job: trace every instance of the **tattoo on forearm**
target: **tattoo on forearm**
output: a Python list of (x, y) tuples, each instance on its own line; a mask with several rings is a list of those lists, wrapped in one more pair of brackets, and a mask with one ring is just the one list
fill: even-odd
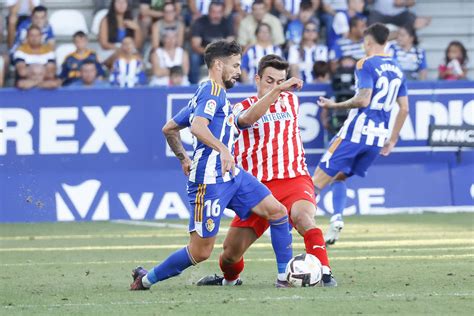
[(170, 135), (169, 134), (165, 136), (168, 144), (176, 156), (179, 160), (184, 160), (186, 157), (186, 152), (184, 148), (180, 139), (179, 134), (176, 134)]

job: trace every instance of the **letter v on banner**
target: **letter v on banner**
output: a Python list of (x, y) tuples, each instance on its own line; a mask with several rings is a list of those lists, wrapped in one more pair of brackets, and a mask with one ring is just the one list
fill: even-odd
[(55, 193), (57, 221), (93, 220), (107, 220), (110, 218), (109, 205), (109, 195), (107, 191), (101, 190), (101, 182), (95, 179), (91, 179), (75, 186), (64, 184), (62, 184), (62, 189)]

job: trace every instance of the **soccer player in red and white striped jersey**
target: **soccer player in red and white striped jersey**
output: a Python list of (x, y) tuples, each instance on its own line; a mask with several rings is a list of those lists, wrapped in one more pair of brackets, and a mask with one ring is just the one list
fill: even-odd
[[(303, 84), (300, 79), (292, 78), (285, 82), (288, 72), (288, 63), (277, 55), (267, 55), (259, 61), (258, 73), (255, 77), (258, 95), (248, 98), (234, 106), (235, 122), (241, 133), (235, 143), (234, 154), (237, 164), (252, 174), (270, 189), (273, 195), (287, 208), (291, 223), (304, 239), (306, 252), (315, 256), (321, 261), (323, 268), (322, 286), (336, 286), (337, 284), (331, 273), (322, 231), (316, 227), (314, 216), (316, 212), (315, 194), (311, 177), (307, 169), (303, 146), (298, 125), (298, 115), (299, 101), (297, 96), (288, 90), (292, 87), (300, 88)], [(220, 257), (219, 264), (225, 276), (221, 277), (208, 276), (201, 279), (197, 285), (239, 284), (240, 273), (244, 267), (243, 253), (270, 227), (268, 221), (253, 213), (248, 219), (240, 219), (237, 215), (233, 220), (224, 243), (224, 250)], [(288, 284), (278, 281), (276, 287), (284, 287)]]

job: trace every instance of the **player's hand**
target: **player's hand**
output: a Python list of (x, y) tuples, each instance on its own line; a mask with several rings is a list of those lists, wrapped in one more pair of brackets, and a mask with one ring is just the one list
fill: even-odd
[(321, 96), (317, 102), (318, 106), (320, 106), (322, 108), (330, 108), (334, 107), (335, 103), (332, 99), (329, 99)]
[(291, 90), (300, 90), (303, 86), (303, 82), (302, 80), (295, 77), (291, 77), (291, 78), (287, 80), (279, 85), (279, 88), (281, 92)]
[(191, 159), (188, 157), (184, 158), (186, 159), (180, 160), (180, 161), (182, 169), (186, 177), (189, 177), (190, 173), (190, 171), (192, 163)]
[(391, 152), (395, 146), (396, 144), (396, 142), (391, 141), (387, 141), (384, 146), (381, 150), (380, 154), (384, 156), (388, 156)]
[(232, 156), (227, 148), (224, 148), (224, 149), (220, 151), (221, 167), (222, 175), (223, 177), (225, 173), (229, 172), (233, 175), (235, 175), (235, 164), (234, 157)]

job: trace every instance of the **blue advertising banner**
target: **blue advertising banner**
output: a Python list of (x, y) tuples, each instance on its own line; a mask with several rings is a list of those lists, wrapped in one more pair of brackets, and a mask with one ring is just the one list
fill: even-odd
[[(43, 90), (21, 91), (13, 89), (0, 90), (0, 208), (0, 222), (189, 218), (186, 190), (186, 180), (174, 155), (166, 145), (161, 129), (165, 122), (186, 105), (196, 88), (167, 88), (69, 90)], [(427, 145), (429, 124), (456, 126), (474, 126), (474, 82), (443, 83), (431, 82), (410, 84), (410, 116), (403, 129), (395, 152), (390, 157), (378, 159), (366, 179), (354, 178), (349, 181), (347, 214), (378, 214), (412, 209), (450, 207), (460, 210), (472, 209), (474, 192), (474, 151), (454, 148), (432, 148)], [(320, 95), (332, 95), (328, 85), (309, 85), (297, 93), (300, 99), (299, 121), (308, 164), (312, 173), (324, 149), (324, 133), (316, 100)], [(235, 103), (255, 93), (254, 87), (236, 87), (227, 93), (231, 102)], [(332, 209), (330, 194), (323, 193), (319, 204), (321, 213), (330, 213)], [(183, 130), (182, 137), (187, 150), (192, 150), (192, 139), (189, 131)]]

